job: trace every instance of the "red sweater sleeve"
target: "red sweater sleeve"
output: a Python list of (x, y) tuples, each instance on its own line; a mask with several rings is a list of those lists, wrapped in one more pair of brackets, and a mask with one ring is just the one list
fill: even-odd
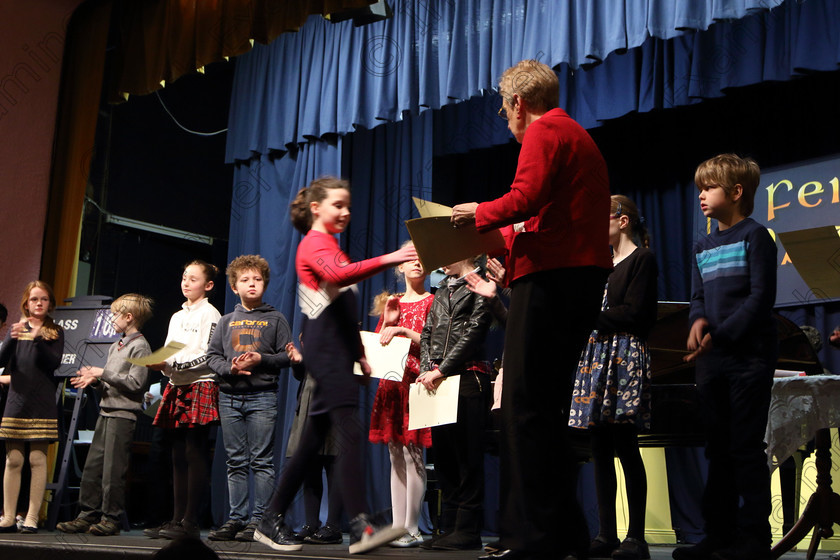
[(296, 258), (296, 267), (300, 283), (311, 289), (317, 290), (323, 281), (339, 287), (345, 287), (359, 282), (379, 272), (386, 267), (381, 256), (352, 263), (349, 258), (340, 248), (337, 241), (333, 236), (320, 232), (310, 231), (300, 243)]

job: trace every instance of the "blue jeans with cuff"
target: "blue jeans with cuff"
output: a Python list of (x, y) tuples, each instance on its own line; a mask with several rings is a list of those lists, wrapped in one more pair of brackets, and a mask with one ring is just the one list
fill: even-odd
[[(241, 394), (219, 394), (219, 411), (221, 419), (222, 435), (227, 458), (227, 467), (230, 513), (230, 519), (246, 523), (250, 520), (259, 521), (265, 508), (265, 504), (272, 495), (275, 480), (274, 455), (275, 426), (277, 414), (277, 397), (274, 390)], [(249, 519), (249, 472), (254, 474), (254, 500), (252, 512)]]

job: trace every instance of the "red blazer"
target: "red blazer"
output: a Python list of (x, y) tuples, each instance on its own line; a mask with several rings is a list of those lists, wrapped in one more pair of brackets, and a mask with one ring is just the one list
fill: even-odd
[(524, 134), (515, 178), (509, 192), (495, 200), (479, 204), (475, 214), (477, 230), (485, 231), (524, 222), (524, 231), (504, 231), (508, 249), (507, 276), (509, 282), (535, 272), (568, 267), (595, 266), (612, 269), (608, 238), (609, 227), (610, 193), (606, 163), (590, 135), (560, 108), (548, 112), (532, 123)]

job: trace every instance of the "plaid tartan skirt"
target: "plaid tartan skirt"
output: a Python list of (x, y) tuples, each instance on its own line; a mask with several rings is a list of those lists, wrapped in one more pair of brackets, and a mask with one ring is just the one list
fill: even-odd
[(155, 426), (171, 429), (176, 428), (186, 428), (219, 423), (218, 404), (218, 396), (219, 392), (217, 382), (195, 382), (189, 385), (177, 386), (168, 384), (165, 388), (160, 405), (153, 422)]

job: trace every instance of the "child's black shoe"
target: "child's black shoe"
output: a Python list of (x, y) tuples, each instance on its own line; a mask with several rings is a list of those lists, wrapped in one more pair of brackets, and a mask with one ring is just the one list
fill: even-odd
[(270, 514), (266, 512), (263, 516), (254, 534), (254, 540), (267, 546), (275, 550), (286, 551), (300, 551), (303, 547), (303, 541), (298, 539), (290, 527), (285, 524), (284, 516), (277, 514)]
[(209, 540), (216, 541), (230, 541), (235, 540), (236, 536), (245, 526), (241, 521), (228, 519), (222, 526), (215, 530), (211, 530), (208, 536)]

